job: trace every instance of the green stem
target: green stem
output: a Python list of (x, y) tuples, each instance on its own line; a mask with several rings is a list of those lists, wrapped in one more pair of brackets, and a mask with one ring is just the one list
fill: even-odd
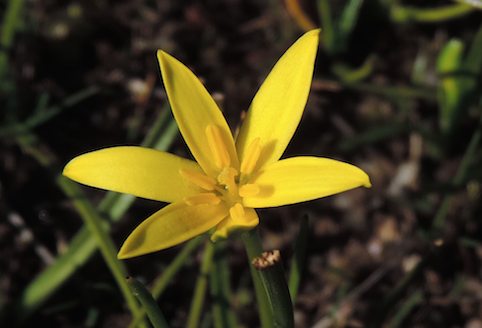
[(226, 255), (226, 243), (219, 242), (214, 244), (215, 252), (213, 258), (213, 265), (210, 276), (210, 289), (213, 302), (212, 308), (213, 318), (213, 324), (214, 328), (233, 328), (237, 327), (235, 315), (232, 308), (231, 300), (232, 298), (230, 286), (230, 275), (229, 266)]
[(169, 328), (169, 327), (162, 313), (153, 297), (145, 287), (145, 286), (136, 279), (132, 277), (127, 277), (125, 280), (127, 284), (134, 294), (139, 300), (146, 312), (154, 328)]
[(211, 241), (207, 241), (206, 244), (205, 251), (201, 268), (200, 272), (198, 276), (189, 314), (187, 324), (187, 328), (197, 328), (200, 322), (201, 314), (206, 292), (207, 288), (208, 279), (212, 264), (212, 259), (214, 252), (214, 246)]
[[(86, 225), (96, 241), (103, 257), (112, 273), (133, 315), (138, 316), (140, 309), (136, 300), (125, 282), (126, 270), (122, 263), (116, 258), (116, 248), (108, 233), (108, 225), (100, 216), (93, 206), (87, 200), (80, 188), (76, 183), (67, 178), (60, 176), (57, 181), (60, 187), (62, 188), (66, 195), (70, 197), (75, 207), (82, 217)], [(141, 322), (141, 327), (147, 327), (146, 322)]]

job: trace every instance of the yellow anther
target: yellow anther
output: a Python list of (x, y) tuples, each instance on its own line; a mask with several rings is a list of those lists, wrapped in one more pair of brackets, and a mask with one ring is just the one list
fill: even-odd
[(208, 143), (212, 153), (215, 163), (218, 168), (222, 169), (226, 167), (229, 167), (230, 163), (230, 157), (223, 139), (222, 138), (220, 129), (214, 125), (208, 125), (205, 131), (207, 138)]
[(184, 201), (190, 206), (207, 204), (205, 205), (216, 205), (220, 203), (222, 201), (213, 193), (202, 193), (200, 194), (184, 198)]
[(214, 188), (216, 184), (216, 180), (206, 175), (192, 170), (186, 169), (180, 169), (179, 171), (180, 175), (187, 179), (196, 185), (206, 190), (210, 191), (214, 190)]
[(224, 185), (226, 186), (230, 194), (236, 194), (237, 196), (238, 188), (235, 179), (235, 178), (238, 174), (237, 170), (231, 167), (225, 167), (218, 176), (218, 180), (219, 184)]
[(251, 143), (245, 155), (241, 165), (241, 173), (244, 174), (251, 174), (253, 171), (256, 165), (260, 155), (261, 151), (260, 138), (255, 138)]
[(244, 198), (245, 197), (250, 198), (248, 197), (253, 197), (257, 196), (260, 190), (258, 185), (256, 184), (245, 184), (239, 188), (239, 195)]
[(231, 217), (235, 222), (237, 221), (241, 221), (241, 220), (245, 214), (244, 207), (240, 203), (236, 203), (233, 207), (230, 208), (229, 212)]

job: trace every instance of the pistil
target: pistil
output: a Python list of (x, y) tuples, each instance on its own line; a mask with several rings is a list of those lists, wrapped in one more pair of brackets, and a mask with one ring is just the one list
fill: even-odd
[(212, 154), (214, 163), (221, 170), (216, 179), (193, 170), (185, 169), (178, 170), (182, 176), (199, 187), (209, 192), (200, 194), (185, 198), (185, 202), (189, 205), (194, 205), (207, 204), (216, 205), (223, 201), (230, 207), (230, 216), (235, 220), (241, 220), (245, 214), (244, 208), (242, 204), (244, 197), (254, 197), (258, 195), (259, 191), (259, 185), (246, 183), (256, 167), (261, 151), (260, 138), (255, 138), (250, 144), (240, 167), (241, 174), (240, 178), (238, 170), (230, 166), (231, 160), (225, 143), (222, 138), (221, 131), (216, 125), (208, 125), (205, 131), (208, 144)]
[(219, 184), (224, 185), (225, 185), (229, 193), (229, 196), (233, 199), (239, 198), (238, 189), (238, 187), (236, 183), (235, 178), (238, 174), (237, 170), (231, 167), (225, 167), (218, 176), (218, 180)]

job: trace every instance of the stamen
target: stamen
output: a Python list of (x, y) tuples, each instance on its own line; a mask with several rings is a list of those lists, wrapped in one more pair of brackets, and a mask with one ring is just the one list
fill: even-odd
[(196, 185), (206, 190), (210, 191), (214, 190), (216, 184), (216, 180), (206, 175), (192, 170), (186, 169), (180, 169), (179, 172), (182, 176), (190, 181)]
[(207, 138), (208, 143), (212, 153), (216, 166), (221, 169), (227, 167), (229, 167), (230, 163), (230, 157), (225, 144), (222, 138), (220, 129), (214, 125), (208, 125), (205, 131)]
[(241, 203), (237, 203), (232, 207), (229, 210), (231, 218), (236, 222), (236, 221), (240, 221), (243, 217), (245, 213), (243, 205), (239, 204)]
[(244, 174), (251, 174), (253, 171), (256, 165), (259, 158), (261, 152), (260, 139), (261, 138), (255, 138), (251, 143), (245, 155), (241, 165), (241, 173)]
[(184, 200), (189, 206), (202, 205), (216, 205), (220, 203), (222, 201), (213, 193), (202, 193), (200, 194), (184, 198)]
[(260, 190), (258, 185), (256, 184), (245, 184), (239, 188), (239, 195), (244, 198), (245, 197), (249, 198), (250, 197), (254, 197), (258, 195)]
[(224, 185), (226, 186), (228, 190), (231, 195), (237, 195), (238, 193), (238, 189), (237, 185), (235, 181), (235, 178), (238, 174), (237, 170), (231, 167), (225, 167), (218, 176), (218, 180), (219, 184)]

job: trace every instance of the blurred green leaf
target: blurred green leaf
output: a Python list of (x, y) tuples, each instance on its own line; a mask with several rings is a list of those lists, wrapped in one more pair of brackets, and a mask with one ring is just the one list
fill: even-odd
[(232, 308), (232, 295), (230, 287), (230, 271), (225, 249), (226, 249), (226, 243), (219, 242), (214, 244), (215, 250), (213, 258), (213, 266), (211, 270), (210, 279), (211, 295), (213, 302), (212, 309), (214, 325), (214, 328), (237, 328), (236, 317)]
[(329, 55), (333, 55), (335, 53), (336, 31), (331, 9), (330, 0), (318, 0), (317, 2), (318, 8), (321, 24), (322, 31), (321, 36), (321, 41), (325, 50)]
[(65, 99), (58, 105), (47, 107), (47, 103), (49, 99), (49, 94), (42, 94), (39, 98), (37, 105), (31, 116), (30, 116), (23, 122), (16, 123), (14, 124), (7, 122), (0, 127), (0, 136), (25, 134), (25, 132), (34, 128), (46, 122), (58, 114), (63, 110), (73, 106), (91, 97), (99, 92), (99, 88), (95, 86), (91, 86), (70, 96)]
[[(90, 258), (98, 246), (93, 237), (85, 225), (83, 226), (73, 238), (67, 251), (57, 257), (56, 261), (27, 286), (20, 297), (16, 302), (18, 313), (22, 313), (22, 319), (26, 319), (30, 315), (42, 304), (81, 266)], [(162, 114), (158, 116), (156, 121), (146, 137), (146, 141), (142, 145), (146, 147), (156, 146), (158, 150), (167, 150), (170, 143), (177, 134), (177, 127), (173, 119), (167, 105)], [(99, 205), (98, 210), (109, 218), (114, 221), (118, 221), (123, 215), (134, 201), (135, 197), (131, 195), (120, 194), (113, 192), (108, 192), (101, 203)], [(40, 152), (36, 159), (40, 161), (44, 161), (43, 165), (51, 165), (53, 164), (43, 159), (42, 155)], [(160, 149), (161, 146), (166, 148)]]
[(471, 12), (476, 9), (473, 6), (463, 3), (430, 9), (422, 9), (410, 7), (404, 7), (394, 3), (391, 7), (391, 17), (394, 22), (400, 23), (415, 22), (432, 23), (441, 22), (458, 18)]
[(439, 55), (437, 63), (437, 69), (441, 77), (439, 85), (439, 101), (440, 111), (439, 124), (442, 131), (447, 132), (454, 126), (454, 119), (460, 115), (461, 108), (460, 107), (461, 100), (465, 93), (467, 92), (466, 85), (468, 83), (467, 78), (459, 75), (463, 59), (464, 44), (459, 39), (451, 39), (442, 50)]
[[(151, 292), (153, 297), (157, 300), (164, 291), (176, 274), (185, 264), (189, 257), (196, 248), (206, 239), (204, 235), (200, 235), (192, 239), (185, 244), (180, 252), (176, 256), (175, 258), (164, 271), (162, 275), (155, 281)], [(137, 327), (138, 323), (142, 320), (145, 314), (145, 310), (142, 310), (138, 317), (133, 319), (133, 321), (129, 324), (128, 328), (132, 328)]]
[(464, 3), (468, 5), (472, 6), (479, 9), (482, 9), (482, 0), (454, 0), (460, 3)]
[(398, 328), (403, 322), (410, 314), (415, 307), (418, 306), (423, 298), (423, 290), (416, 290), (409, 298), (393, 316), (391, 320), (387, 327), (392, 328)]
[(466, 59), (463, 64), (463, 69), (467, 71), (480, 76), (482, 68), (482, 23), (474, 38), (467, 54)]
[[(21, 24), (21, 16), (24, 6), (25, 0), (10, 0), (9, 2), (3, 18), (3, 22), (0, 37), (0, 85), (4, 85), (2, 84), (5, 83), (9, 68), (9, 63), (8, 50), (12, 47), (15, 33), (18, 28)], [(0, 88), (0, 91), (3, 91), (3, 88)]]
[(337, 40), (338, 48), (340, 52), (345, 52), (348, 46), (348, 42), (355, 27), (360, 13), (361, 8), (363, 4), (363, 0), (349, 0), (346, 4), (337, 25), (338, 27), (338, 35)]
[[(99, 213), (87, 199), (80, 186), (75, 182), (63, 176), (59, 176), (57, 181), (59, 185), (64, 192), (70, 199), (84, 221), (100, 250), (103, 257), (126, 301), (133, 316), (137, 316), (140, 310), (137, 302), (126, 283), (125, 279), (127, 271), (123, 263), (117, 259), (117, 252), (115, 244), (108, 233), (109, 229), (108, 223), (103, 220)], [(140, 327), (148, 327), (145, 323), (141, 321)]]
[(132, 277), (127, 277), (125, 280), (127, 284), (132, 291), (134, 295), (138, 298), (149, 318), (154, 328), (167, 328), (169, 327), (157, 303), (149, 291), (145, 287), (143, 284), (136, 279)]
[(464, 59), (464, 52), (465, 46), (459, 39), (451, 39), (442, 50), (438, 58), (437, 67), (438, 72), (441, 76), (438, 90), (439, 94), (440, 116), (439, 122), (441, 130), (445, 135), (446, 139), (450, 141), (450, 136), (457, 130), (462, 119), (467, 115), (469, 107), (473, 105), (477, 99), (478, 80), (481, 76), (482, 62), (482, 25), (481, 25), (469, 49), (467, 54)]
[(335, 75), (341, 80), (346, 83), (354, 83), (359, 82), (364, 79), (368, 77), (373, 71), (375, 62), (377, 58), (373, 53), (372, 55), (368, 56), (362, 66), (358, 68), (352, 69), (345, 65), (340, 63), (332, 65), (332, 70)]
[[(23, 11), (25, 0), (9, 0), (3, 18), (0, 37), (0, 100), (5, 100), (5, 103), (0, 104), (0, 105), (5, 112), (5, 122), (10, 123), (16, 122), (18, 113), (17, 106), (18, 102), (16, 86), (14, 82), (10, 63), (9, 52), (13, 45), (14, 37), (22, 22), (21, 16)], [(7, 99), (2, 99), (4, 97)]]
[(362, 145), (371, 144), (380, 141), (385, 140), (389, 138), (402, 133), (406, 133), (414, 131), (419, 131), (419, 127), (414, 125), (410, 125), (405, 123), (391, 123), (373, 127), (363, 132), (352, 138), (342, 141), (339, 145), (339, 149), (345, 151), (349, 151), (354, 149)]
[(319, 15), (322, 29), (322, 38), (323, 46), (328, 55), (333, 56), (346, 51), (351, 35), (356, 25), (363, 2), (363, 0), (349, 0), (344, 7), (340, 17), (335, 17), (331, 9), (330, 0), (318, 0), (317, 2)]
[(427, 88), (417, 87), (417, 88), (380, 85), (360, 82), (352, 83), (340, 82), (344, 87), (352, 89), (357, 91), (368, 92), (381, 95), (386, 97), (395, 99), (402, 98), (417, 98), (431, 100), (437, 100), (437, 93), (435, 89), (431, 88)]
[(291, 267), (288, 283), (291, 298), (293, 304), (295, 304), (298, 291), (301, 280), (303, 269), (305, 262), (308, 233), (309, 223), (307, 214), (302, 219), (300, 223), (299, 232), (297, 237), (295, 241), (294, 250), (294, 254)]

